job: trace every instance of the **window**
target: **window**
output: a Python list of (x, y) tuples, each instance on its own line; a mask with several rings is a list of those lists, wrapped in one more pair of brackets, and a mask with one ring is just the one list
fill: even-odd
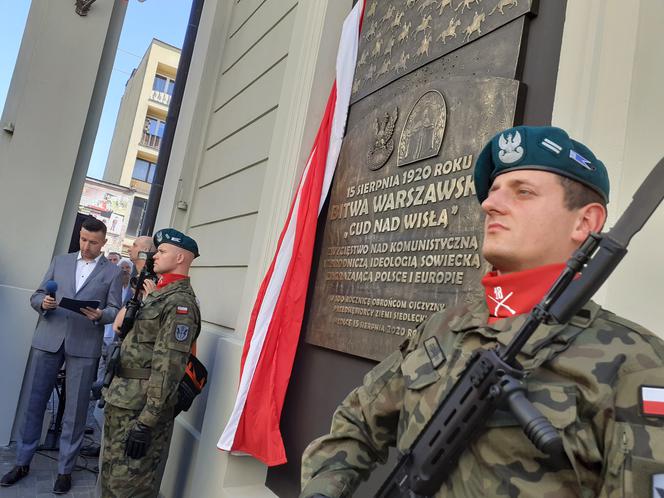
[(165, 93), (169, 95), (172, 95), (175, 82), (173, 79), (165, 77), (160, 75), (156, 75), (153, 84), (153, 90), (156, 91)]
[(153, 117), (146, 117), (143, 133), (140, 144), (158, 150), (164, 133), (165, 126), (165, 122)]
[(144, 220), (147, 204), (147, 200), (139, 197), (135, 197), (132, 207), (128, 223), (126, 235), (135, 237), (139, 235)]
[(165, 126), (165, 122), (153, 117), (147, 117), (145, 124), (145, 131), (149, 134), (153, 136), (163, 137), (163, 134)]
[(156, 169), (156, 164), (142, 159), (137, 159), (132, 174), (132, 178), (149, 183), (153, 182)]
[(153, 90), (161, 92), (164, 92), (167, 84), (167, 78), (164, 77), (159, 75), (156, 75), (153, 84)]

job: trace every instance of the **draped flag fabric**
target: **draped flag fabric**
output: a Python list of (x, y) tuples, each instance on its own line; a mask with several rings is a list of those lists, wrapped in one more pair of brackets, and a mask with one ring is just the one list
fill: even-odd
[(228, 451), (247, 453), (270, 466), (286, 463), (286, 456), (279, 428), (280, 417), (296, 351), (302, 322), (311, 266), (318, 216), (328, 193), (340, 151), (347, 118), (359, 42), (364, 0), (357, 3), (344, 22), (336, 64), (336, 79), (331, 91), (324, 115), (277, 246), (277, 251), (260, 287), (250, 319), (241, 360), (241, 374), (238, 392), (233, 411), (218, 443), (218, 448)]

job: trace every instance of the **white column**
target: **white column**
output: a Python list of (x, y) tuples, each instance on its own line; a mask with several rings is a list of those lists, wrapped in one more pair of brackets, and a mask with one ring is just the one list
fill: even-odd
[(37, 316), (27, 300), (38, 285), (53, 255), (67, 250), (88, 165), (127, 4), (119, 0), (95, 2), (87, 17), (79, 17), (74, 10), (74, 2), (55, 2), (48, 0), (33, 0), (0, 124), (8, 131), (0, 130), (0, 212), (4, 212), (3, 241), (0, 245), (0, 307), (3, 311), (0, 354), (4, 375), (0, 388), (0, 445), (9, 442), (23, 375)]
[[(588, 145), (607, 166), (611, 183), (608, 229), (628, 206), (634, 192), (664, 153), (664, 121), (664, 100), (662, 94), (664, 40), (658, 34), (664, 21), (664, 4), (655, 0), (640, 0), (632, 2), (605, 2), (601, 0), (568, 0), (552, 122), (568, 131), (571, 136)], [(641, 232), (633, 239), (626, 257), (595, 297), (605, 307), (662, 335), (661, 283), (664, 278), (664, 262), (661, 256), (664, 228), (664, 206), (661, 206)]]

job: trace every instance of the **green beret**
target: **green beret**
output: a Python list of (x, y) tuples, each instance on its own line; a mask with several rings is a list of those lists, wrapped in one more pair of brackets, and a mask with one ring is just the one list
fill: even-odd
[(153, 239), (155, 247), (158, 247), (161, 243), (166, 243), (177, 246), (193, 253), (195, 257), (199, 257), (198, 246), (195, 240), (179, 231), (173, 228), (160, 229), (155, 233)]
[(517, 126), (497, 134), (489, 141), (478, 156), (474, 172), (474, 179), (477, 196), (481, 204), (487, 197), (493, 180), (500, 174), (515, 170), (540, 170), (547, 171), (567, 177), (583, 184), (599, 193), (608, 204), (609, 197), (609, 180), (607, 171), (603, 163), (584, 145), (570, 138), (564, 130), (554, 127)]

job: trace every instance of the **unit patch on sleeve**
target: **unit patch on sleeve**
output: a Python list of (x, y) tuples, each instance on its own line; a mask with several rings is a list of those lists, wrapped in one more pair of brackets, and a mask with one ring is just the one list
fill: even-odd
[(437, 368), (444, 363), (446, 359), (445, 355), (440, 346), (437, 338), (432, 336), (425, 340), (424, 345), (426, 351), (435, 370)]
[(640, 388), (641, 411), (644, 416), (664, 417), (664, 387), (650, 386), (642, 386)]
[(187, 340), (189, 333), (189, 327), (188, 325), (180, 324), (176, 324), (175, 331), (175, 335), (174, 333), (175, 339), (179, 342), (183, 342)]

